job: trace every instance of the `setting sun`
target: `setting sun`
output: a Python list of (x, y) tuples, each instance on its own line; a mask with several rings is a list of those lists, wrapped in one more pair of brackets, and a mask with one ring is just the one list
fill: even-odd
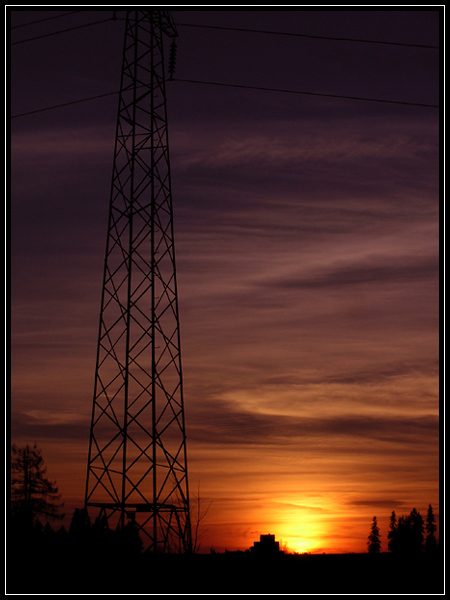
[(282, 543), (283, 549), (290, 553), (312, 553), (322, 551), (323, 545), (322, 536), (323, 538), (324, 525), (317, 519), (306, 514), (300, 518), (297, 518), (296, 522), (293, 520), (291, 524), (288, 523), (278, 526), (278, 535)]

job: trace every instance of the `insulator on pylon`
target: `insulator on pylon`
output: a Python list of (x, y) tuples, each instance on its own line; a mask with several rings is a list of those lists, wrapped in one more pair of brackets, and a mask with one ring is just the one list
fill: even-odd
[(173, 40), (170, 47), (169, 64), (169, 68), (170, 78), (172, 79), (173, 75), (175, 71), (176, 59), (177, 48), (175, 40)]

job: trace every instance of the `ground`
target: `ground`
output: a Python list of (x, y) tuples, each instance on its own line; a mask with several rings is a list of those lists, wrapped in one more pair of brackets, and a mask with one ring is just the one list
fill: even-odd
[(390, 554), (306, 555), (282, 555), (274, 557), (254, 556), (248, 553), (229, 553), (212, 555), (172, 556), (151, 556), (143, 554), (132, 557), (101, 557), (87, 553), (82, 556), (54, 555), (50, 553), (20, 563), (22, 573), (27, 573), (27, 577), (15, 576), (14, 560), (9, 560), (7, 593), (26, 593), (143, 594), (348, 594), (438, 594), (444, 591), (442, 555), (432, 557), (424, 555), (409, 557), (397, 557)]

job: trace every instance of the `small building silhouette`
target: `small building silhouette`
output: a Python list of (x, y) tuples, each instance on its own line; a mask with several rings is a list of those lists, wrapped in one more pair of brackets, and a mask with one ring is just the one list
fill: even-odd
[(260, 535), (260, 541), (255, 541), (253, 546), (250, 548), (250, 552), (257, 554), (261, 554), (268, 555), (284, 553), (279, 549), (279, 542), (275, 541), (275, 535), (271, 534), (266, 534), (264, 535)]

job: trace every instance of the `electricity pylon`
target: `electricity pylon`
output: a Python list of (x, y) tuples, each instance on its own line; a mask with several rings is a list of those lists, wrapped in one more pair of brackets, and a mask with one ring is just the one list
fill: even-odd
[(130, 520), (136, 524), (146, 549), (155, 552), (189, 552), (192, 548), (190, 521), (178, 304), (173, 230), (171, 185), (168, 142), (163, 43), (165, 36), (174, 39), (177, 33), (169, 11), (127, 11), (122, 74), (117, 125), (99, 331), (85, 499), (87, 512), (94, 510), (113, 528), (125, 526)]

